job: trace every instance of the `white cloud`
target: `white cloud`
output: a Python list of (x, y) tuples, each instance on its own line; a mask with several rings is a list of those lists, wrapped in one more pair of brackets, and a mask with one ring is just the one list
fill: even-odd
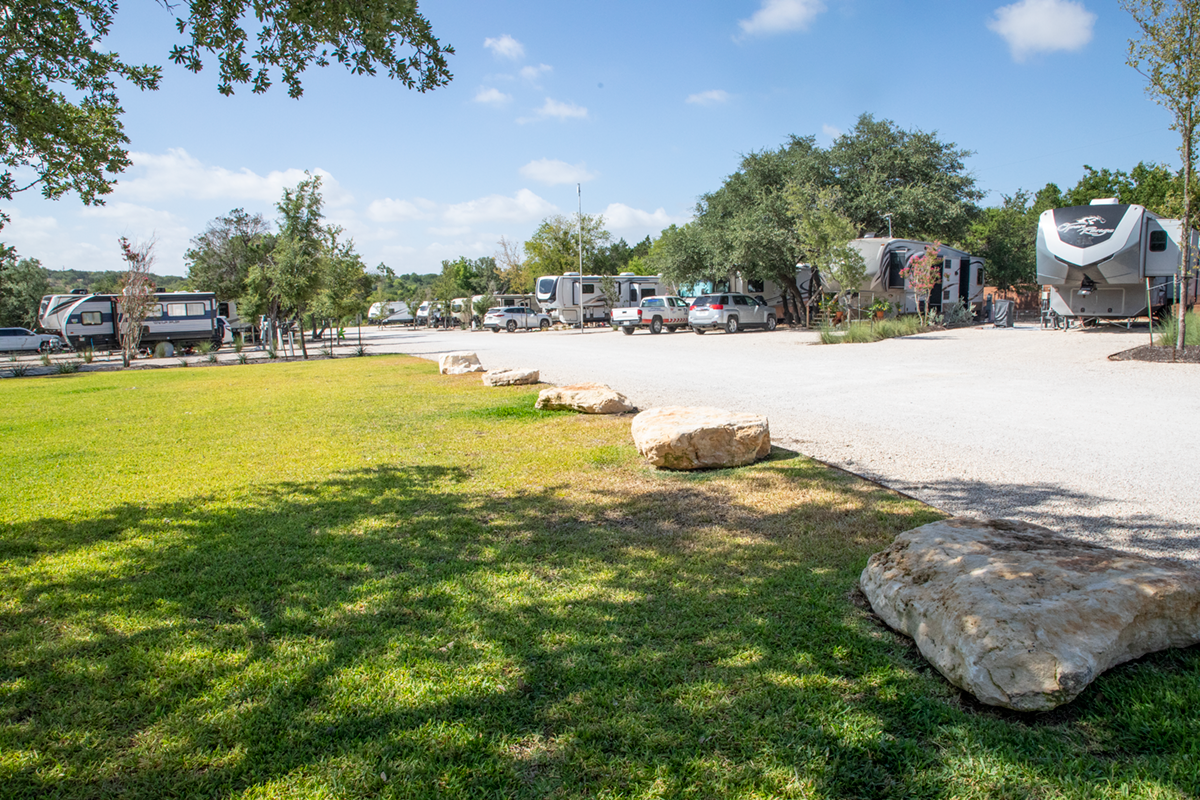
[(592, 180), (596, 175), (588, 171), (584, 162), (572, 165), (562, 161), (543, 158), (532, 161), (521, 167), (519, 171), (522, 176), (530, 180), (549, 185), (580, 183)]
[(748, 19), (738, 21), (743, 33), (749, 35), (780, 33), (806, 29), (815, 17), (827, 8), (821, 0), (763, 0), (761, 7)]
[(1087, 10), (1082, 3), (1071, 0), (1021, 0), (1016, 3), (996, 9), (994, 16), (987, 24), (989, 29), (1001, 36), (1009, 46), (1013, 59), (1020, 64), (1033, 54), (1059, 51), (1078, 51), (1091, 41), (1097, 15)]
[(460, 226), (469, 226), (482, 222), (527, 222), (537, 220), (551, 214), (557, 213), (557, 208), (528, 189), (522, 189), (512, 197), (493, 195), (478, 199), (450, 205), (442, 212), (443, 219), (450, 224)]
[(505, 34), (497, 38), (486, 38), (484, 42), (485, 48), (491, 50), (495, 56), (502, 58), (513, 60), (518, 60), (524, 57), (525, 52), (523, 45), (508, 34)]
[(520, 76), (525, 79), (531, 81), (536, 81), (541, 75), (552, 71), (552, 67), (545, 64), (540, 64), (537, 66), (525, 66), (519, 72)]
[(687, 103), (702, 105), (712, 105), (727, 102), (729, 98), (729, 94), (723, 90), (710, 90), (688, 96), (686, 100)]
[(427, 229), (429, 233), (435, 236), (444, 237), (462, 236), (470, 233), (471, 229), (469, 226), (463, 226), (459, 227), (431, 227)]
[(831, 139), (835, 139), (839, 137), (843, 134), (842, 130), (832, 125), (826, 124), (822, 124), (822, 133), (827, 137)]
[(429, 218), (437, 206), (431, 201), (419, 198), (415, 201), (401, 200), (389, 198), (374, 200), (367, 208), (367, 217), (376, 222), (397, 222), (407, 220)]
[(475, 102), (497, 106), (505, 105), (512, 100), (512, 96), (502, 92), (495, 88), (490, 87), (486, 88), (481, 87), (474, 98)]
[[(273, 203), (280, 198), (285, 187), (292, 187), (306, 178), (304, 170), (296, 168), (271, 172), (263, 176), (244, 168), (237, 172), (221, 167), (206, 165), (181, 149), (173, 148), (162, 154), (131, 152), (133, 165), (128, 172), (136, 177), (120, 179), (113, 197), (133, 201), (161, 201), (169, 198), (253, 200)], [(352, 195), (342, 189), (330, 173), (315, 168), (312, 173), (322, 178), (322, 193), (327, 206), (345, 205), (353, 201)]]
[(616, 230), (634, 230), (650, 232), (655, 234), (672, 224), (682, 225), (690, 220), (690, 216), (671, 216), (661, 207), (652, 212), (636, 209), (622, 203), (612, 203), (604, 210), (603, 215), (606, 227)]
[(560, 120), (585, 118), (589, 115), (586, 107), (581, 107), (569, 102), (565, 103), (559, 102), (547, 97), (543, 105), (535, 111), (536, 117), (532, 118), (525, 117), (517, 119), (519, 123), (527, 123), (536, 119), (555, 118)]
[(17, 245), (18, 256), (22, 250), (33, 251), (37, 246), (50, 241), (56, 236), (59, 226), (58, 221), (55, 217), (26, 215), (20, 209), (11, 207), (4, 210), (10, 217), (10, 221), (6, 224), (3, 233), (9, 245)]

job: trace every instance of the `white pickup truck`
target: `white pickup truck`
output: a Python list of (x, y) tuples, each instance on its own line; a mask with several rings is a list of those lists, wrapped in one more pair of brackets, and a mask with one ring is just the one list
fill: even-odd
[(640, 327), (648, 328), (652, 334), (660, 334), (664, 327), (671, 332), (687, 326), (689, 307), (687, 301), (682, 298), (674, 296), (656, 296), (643, 299), (639, 307), (613, 309), (611, 316), (611, 325), (629, 336)]

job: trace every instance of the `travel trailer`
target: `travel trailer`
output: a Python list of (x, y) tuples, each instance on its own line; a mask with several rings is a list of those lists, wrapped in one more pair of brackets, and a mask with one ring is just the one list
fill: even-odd
[(543, 276), (537, 279), (535, 297), (542, 311), (550, 315), (552, 319), (570, 325), (580, 325), (580, 313), (582, 305), (583, 323), (608, 323), (611, 307), (637, 306), (644, 297), (675, 293), (659, 276), (638, 276), (631, 273), (622, 273), (616, 276), (606, 276), (613, 280), (617, 298), (616, 304), (610, 302), (602, 288), (605, 277), (596, 275), (582, 276), (577, 272), (569, 272), (558, 276)]
[[(1163, 218), (1141, 206), (1094, 199), (1090, 205), (1044, 210), (1039, 219), (1036, 241), (1036, 265), (1038, 282), (1049, 289), (1049, 311), (1059, 316), (1092, 319), (1125, 319), (1148, 313), (1153, 314), (1179, 299), (1177, 276), (1182, 262), (1182, 221)], [(1185, 300), (1190, 305), (1197, 301), (1194, 281)], [(1198, 235), (1190, 231), (1193, 259), (1197, 251)]]
[(368, 321), (381, 325), (413, 323), (415, 318), (406, 304), (400, 301), (391, 301), (389, 302), (377, 302), (371, 305), (368, 311)]
[[(848, 243), (862, 254), (866, 267), (866, 277), (851, 302), (855, 308), (865, 308), (880, 299), (886, 300), (902, 313), (918, 312), (918, 302), (926, 299), (918, 298), (901, 271), (914, 259), (925, 254), (929, 242), (883, 237), (868, 237), (854, 240)], [(942, 244), (938, 252), (941, 257), (941, 281), (930, 291), (928, 302), (930, 308), (938, 310), (959, 300), (969, 306), (976, 306), (984, 302), (984, 259)], [(838, 292), (841, 287), (827, 276), (822, 275), (822, 291)]]
[[(160, 342), (169, 342), (178, 347), (190, 347), (206, 341), (219, 345), (225, 337), (225, 321), (218, 316), (215, 295), (211, 293), (171, 292), (157, 292), (156, 301), (143, 324), (141, 345), (152, 347)], [(76, 348), (89, 347), (107, 349), (119, 348), (118, 313), (121, 294), (75, 294), (44, 296), (40, 307), (39, 326), (58, 334)]]

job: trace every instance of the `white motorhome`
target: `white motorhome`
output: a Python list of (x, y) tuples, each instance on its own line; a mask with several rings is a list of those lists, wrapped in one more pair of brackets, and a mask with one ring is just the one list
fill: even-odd
[(611, 308), (637, 306), (643, 298), (665, 294), (674, 294), (670, 286), (658, 276), (639, 276), (629, 272), (607, 277), (613, 280), (617, 298), (616, 303), (610, 303), (603, 290), (602, 285), (607, 276), (582, 276), (577, 272), (570, 272), (558, 276), (541, 276), (536, 283), (535, 297), (542, 310), (557, 321), (570, 325), (579, 325), (581, 308), (583, 323), (605, 323), (609, 321)]
[[(918, 309), (918, 303), (926, 298), (918, 298), (902, 272), (913, 260), (925, 254), (930, 242), (884, 237), (868, 237), (854, 240), (848, 243), (861, 254), (866, 266), (866, 277), (851, 302), (854, 308), (865, 308), (878, 299), (886, 300), (902, 313), (915, 313)], [(984, 301), (984, 259), (942, 244), (937, 252), (941, 257), (941, 279), (929, 293), (929, 307), (938, 310), (959, 300), (969, 306), (977, 306)], [(841, 289), (836, 281), (822, 275), (822, 290), (835, 292)]]
[[(173, 292), (157, 292), (155, 305), (151, 307), (143, 325), (141, 344), (152, 347), (159, 342), (168, 342), (178, 347), (190, 347), (206, 341), (219, 345), (223, 341), (225, 321), (218, 316), (215, 295), (211, 293)], [(121, 294), (74, 294), (45, 296), (40, 307), (39, 326), (58, 334), (75, 347), (114, 348), (120, 346), (117, 324)]]
[[(1179, 297), (1177, 278), (1182, 262), (1182, 221), (1163, 218), (1139, 205), (1121, 204), (1112, 199), (1093, 200), (1091, 205), (1044, 210), (1039, 219), (1036, 243), (1036, 263), (1038, 283), (1049, 288), (1050, 310), (1061, 317), (1124, 319), (1158, 311)], [(1197, 252), (1198, 232), (1190, 231), (1193, 259)], [(1197, 301), (1194, 282), (1186, 300), (1189, 305)]]

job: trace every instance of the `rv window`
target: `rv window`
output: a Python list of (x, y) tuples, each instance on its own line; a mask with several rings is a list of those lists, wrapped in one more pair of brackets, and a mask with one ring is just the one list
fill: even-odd
[(1150, 231), (1149, 244), (1149, 250), (1152, 252), (1164, 252), (1167, 248), (1167, 235), (1166, 231), (1160, 230)]
[(642, 297), (644, 298), (654, 296), (656, 295), (656, 288), (642, 288)]
[(166, 305), (166, 315), (172, 317), (181, 317), (186, 316), (186, 303), (170, 303)]
[(147, 319), (160, 318), (163, 313), (163, 306), (160, 304), (152, 305), (147, 312)]
[(230, 316), (229, 315), (229, 303), (218, 303), (218, 315), (226, 317)]
[(86, 311), (81, 313), (80, 321), (82, 325), (98, 325), (102, 324), (102, 316), (101, 312), (95, 311)]
[(206, 304), (202, 303), (187, 303), (187, 316), (204, 316), (206, 312)]
[(765, 292), (765, 282), (761, 280), (753, 281), (754, 280), (747, 282), (747, 291), (750, 293), (760, 293)]
[(636, 285), (631, 285), (629, 289), (629, 298), (630, 302), (638, 302), (638, 291)]
[(582, 285), (582, 294), (595, 294), (595, 284), (586, 283)]

